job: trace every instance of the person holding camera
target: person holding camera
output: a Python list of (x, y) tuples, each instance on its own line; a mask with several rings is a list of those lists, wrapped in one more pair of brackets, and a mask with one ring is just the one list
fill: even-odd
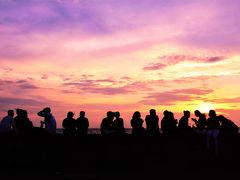
[(56, 121), (53, 115), (52, 115), (50, 107), (47, 107), (42, 110), (43, 111), (38, 112), (38, 116), (44, 117), (44, 119), (45, 120), (41, 121), (41, 126), (39, 127), (44, 128), (45, 128), (47, 132), (49, 132), (51, 134), (55, 134), (56, 132)]

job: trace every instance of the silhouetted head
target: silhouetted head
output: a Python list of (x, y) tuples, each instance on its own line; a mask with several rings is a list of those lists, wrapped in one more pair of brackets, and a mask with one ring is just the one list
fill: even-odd
[(196, 117), (199, 117), (201, 114), (202, 113), (198, 110), (195, 110), (194, 113)]
[(17, 108), (16, 110), (16, 114), (19, 116), (23, 115), (22, 114), (23, 109), (21, 109)]
[(209, 117), (216, 117), (216, 113), (215, 110), (210, 110), (209, 113)]
[(170, 111), (165, 110), (163, 113), (164, 116), (168, 116), (169, 112)]
[(80, 111), (80, 115), (81, 117), (85, 117), (85, 111)]
[(45, 107), (47, 108), (44, 108), (43, 112), (44, 110), (44, 113), (51, 113), (51, 111), (50, 107)]
[(67, 113), (67, 118), (73, 118), (74, 114), (74, 113), (70, 111), (70, 112)]
[(108, 111), (107, 113), (107, 117), (113, 117), (114, 115), (114, 113), (112, 111)]
[(149, 115), (154, 115), (152, 116), (156, 115), (156, 110), (154, 109), (150, 109), (149, 113), (151, 114)]
[(118, 112), (115, 112), (115, 117), (118, 118), (120, 117), (120, 112), (116, 111)]
[(224, 122), (226, 122), (228, 119), (222, 115), (219, 115), (218, 117), (219, 121)]
[(132, 118), (135, 119), (140, 119), (141, 117), (141, 113), (138, 111), (134, 112), (134, 113)]
[(12, 110), (8, 110), (8, 116), (14, 117), (12, 116), (14, 116), (14, 111)]
[(169, 111), (168, 110), (168, 115), (167, 113), (168, 118), (173, 119), (175, 119), (174, 116), (173, 112)]
[(22, 110), (21, 112), (21, 116), (24, 118), (28, 118), (28, 112), (26, 110)]
[(185, 117), (189, 118), (190, 116), (190, 111), (186, 110), (188, 111), (183, 111)]

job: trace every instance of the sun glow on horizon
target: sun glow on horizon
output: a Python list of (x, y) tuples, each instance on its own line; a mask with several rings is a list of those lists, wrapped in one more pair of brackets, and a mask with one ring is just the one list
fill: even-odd
[(210, 109), (211, 110), (214, 110), (215, 108), (215, 106), (213, 104), (209, 103), (203, 103), (199, 105), (198, 110), (203, 113), (208, 113)]

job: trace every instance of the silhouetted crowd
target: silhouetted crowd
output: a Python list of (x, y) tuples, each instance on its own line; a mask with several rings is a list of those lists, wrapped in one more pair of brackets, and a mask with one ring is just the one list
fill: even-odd
[[(238, 126), (232, 121), (221, 115), (217, 115), (214, 110), (210, 110), (208, 114), (208, 118), (198, 110), (193, 111), (196, 117), (191, 119), (195, 124), (191, 127), (189, 122), (190, 116), (190, 111), (183, 111), (183, 116), (179, 120), (175, 119), (174, 114), (170, 111), (164, 110), (161, 123), (155, 109), (151, 109), (145, 119), (146, 128), (143, 127), (144, 120), (143, 120), (139, 111), (134, 112), (130, 122), (132, 129), (132, 134), (137, 136), (150, 135), (157, 135), (162, 134), (170, 136), (173, 135), (192, 135), (193, 133), (201, 135), (206, 137), (206, 145), (208, 149), (211, 144), (214, 148), (214, 152), (218, 153), (218, 138), (220, 134), (222, 135), (233, 136), (238, 133)], [(47, 107), (36, 114), (43, 118), (40, 127), (34, 127), (33, 124), (28, 117), (27, 111), (22, 109), (16, 109), (16, 117), (13, 110), (8, 110), (7, 115), (0, 121), (0, 133), (14, 132), (17, 134), (24, 134), (32, 131), (36, 128), (40, 128), (50, 134), (56, 134), (56, 121), (51, 111), (50, 107)], [(68, 112), (66, 118), (62, 120), (63, 134), (67, 136), (82, 135), (88, 134), (89, 125), (89, 121), (84, 111), (80, 111), (78, 119), (74, 119), (74, 112)], [(101, 133), (102, 135), (119, 134), (125, 134), (124, 121), (120, 116), (120, 112), (116, 112), (108, 111), (105, 118), (102, 119), (100, 127)], [(159, 126), (159, 125), (161, 125), (161, 132)]]

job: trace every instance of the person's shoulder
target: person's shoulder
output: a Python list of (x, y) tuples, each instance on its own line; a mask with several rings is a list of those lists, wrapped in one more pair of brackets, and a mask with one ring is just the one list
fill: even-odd
[(150, 115), (146, 115), (145, 118), (145, 120), (147, 120), (151, 118), (151, 116)]
[(183, 116), (178, 120), (180, 121), (186, 118)]
[(101, 120), (104, 121), (108, 120), (107, 119), (107, 117), (105, 117)]
[(167, 119), (164, 115), (164, 117), (162, 117), (162, 120), (166, 120)]
[(1, 119), (4, 120), (10, 118), (10, 116), (5, 116)]

